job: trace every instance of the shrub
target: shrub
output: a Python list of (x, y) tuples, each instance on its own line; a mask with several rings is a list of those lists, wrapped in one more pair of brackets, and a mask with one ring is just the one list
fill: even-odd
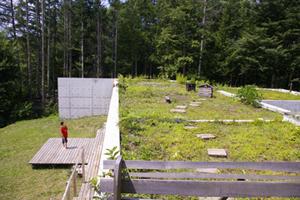
[(239, 97), (242, 103), (251, 105), (255, 107), (259, 107), (260, 105), (258, 101), (260, 101), (262, 99), (262, 95), (261, 94), (256, 88), (254, 85), (247, 85), (239, 89), (237, 93), (237, 97)]
[(118, 84), (119, 90), (121, 94), (124, 94), (128, 86), (126, 79), (124, 76), (120, 74), (118, 77)]
[(177, 75), (176, 73), (176, 79), (177, 83), (181, 84), (185, 84), (187, 80), (187, 77), (182, 74), (178, 73)]
[(52, 99), (51, 99), (47, 102), (46, 103), (44, 110), (44, 115), (47, 116), (53, 114), (57, 114), (58, 112), (58, 106), (56, 102)]
[(19, 104), (17, 104), (13, 112), (12, 113), (12, 118), (16, 120), (21, 119), (26, 119), (30, 118), (33, 114), (33, 109), (32, 111), (33, 107), (32, 109), (33, 106), (31, 102), (27, 101), (26, 101), (24, 102), (23, 102)]
[(190, 80), (186, 81), (186, 83), (195, 84), (196, 84), (196, 80), (193, 76)]

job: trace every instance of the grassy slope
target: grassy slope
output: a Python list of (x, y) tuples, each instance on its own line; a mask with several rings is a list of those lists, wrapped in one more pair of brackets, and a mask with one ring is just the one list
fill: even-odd
[[(0, 129), (0, 199), (26, 199), (30, 200), (35, 199), (49, 199), (50, 197), (59, 198), (64, 191), (66, 182), (70, 172), (70, 168), (60, 168), (32, 169), (30, 164), (28, 164), (29, 161), (49, 137), (59, 137), (59, 119), (56, 115), (44, 118), (32, 120), (22, 121), (16, 123)], [(94, 137), (97, 129), (99, 129), (105, 121), (107, 117), (101, 116), (99, 117), (91, 117), (65, 121), (69, 128), (69, 133), (70, 137)]]
[[(260, 89), (262, 90), (258, 90), (262, 93), (263, 97), (263, 99), (270, 100), (300, 100), (300, 96), (298, 95), (294, 95), (292, 94), (279, 92), (275, 91), (266, 90)], [(221, 89), (232, 93), (237, 93), (238, 89), (239, 88), (231, 87), (223, 87), (219, 89)]]
[[(284, 123), (278, 120), (272, 123), (263, 123), (257, 122), (249, 124), (230, 124), (212, 123), (197, 124), (197, 128), (193, 130), (185, 130), (183, 126), (187, 123), (177, 123), (173, 118), (200, 119), (223, 119), (227, 118), (242, 119), (255, 119), (259, 117), (273, 119), (281, 119), (280, 115), (262, 109), (258, 109), (244, 105), (230, 98), (221, 96), (216, 93), (216, 98), (210, 100), (204, 101), (199, 108), (193, 108), (189, 107), (186, 114), (171, 114), (169, 110), (179, 104), (188, 104), (191, 100), (195, 100), (199, 99), (195, 93), (185, 93), (184, 86), (173, 83), (156, 81), (148, 83), (134, 80), (130, 82), (125, 95), (121, 95), (121, 126), (123, 154), (126, 159), (147, 159), (196, 160), (215, 160), (208, 157), (206, 149), (211, 147), (220, 148), (225, 148), (229, 150), (229, 160), (300, 160), (299, 147), (300, 149), (299, 129), (288, 123)], [(217, 139), (206, 142), (199, 140), (195, 135), (199, 133), (212, 133), (217, 135)], [(170, 95), (175, 102), (171, 105), (164, 103), (164, 95)]]

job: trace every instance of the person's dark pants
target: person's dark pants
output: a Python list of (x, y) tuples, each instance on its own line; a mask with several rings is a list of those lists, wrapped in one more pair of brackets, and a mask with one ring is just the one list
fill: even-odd
[(62, 142), (63, 144), (66, 143), (66, 145), (68, 141), (66, 137), (62, 137)]

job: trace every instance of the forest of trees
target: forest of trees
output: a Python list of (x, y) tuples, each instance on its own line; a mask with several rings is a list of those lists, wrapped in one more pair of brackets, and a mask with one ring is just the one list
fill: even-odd
[(265, 87), (276, 87), (287, 88), (290, 83), (294, 81), (297, 88), (300, 75), (300, 0), (122, 0), (110, 0), (106, 1), (96, 0), (0, 0), (0, 127), (18, 119), (37, 116), (50, 112), (55, 102), (57, 86), (57, 77), (115, 77), (119, 74), (136, 76), (143, 75), (150, 77), (174, 78), (178, 72), (190, 77), (237, 86), (248, 84), (254, 84)]

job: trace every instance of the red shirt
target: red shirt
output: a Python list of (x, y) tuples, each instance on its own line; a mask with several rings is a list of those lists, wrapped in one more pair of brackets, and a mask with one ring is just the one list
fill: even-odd
[(67, 138), (68, 136), (68, 130), (67, 126), (62, 126), (61, 129), (61, 133), (63, 136), (63, 137)]

